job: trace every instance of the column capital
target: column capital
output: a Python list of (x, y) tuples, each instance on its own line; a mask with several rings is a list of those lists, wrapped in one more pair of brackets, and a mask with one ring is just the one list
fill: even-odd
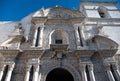
[(85, 71), (86, 67), (86, 64), (80, 64), (80, 67), (81, 71)]
[(26, 71), (30, 71), (30, 70), (32, 66), (33, 65), (27, 65), (26, 67)]
[(111, 64), (108, 63), (104, 64), (106, 70), (110, 70), (110, 65)]
[(15, 65), (15, 63), (11, 63), (13, 64), (8, 65), (8, 70), (12, 71)]
[(112, 64), (112, 68), (115, 70), (118, 70), (118, 66), (115, 62), (115, 64)]
[(6, 65), (4, 64), (0, 66), (0, 71), (4, 71), (4, 69)]
[(36, 64), (32, 67), (34, 67), (34, 72), (38, 72), (39, 70), (39, 64)]
[(89, 71), (93, 70), (93, 64), (88, 64), (88, 69)]

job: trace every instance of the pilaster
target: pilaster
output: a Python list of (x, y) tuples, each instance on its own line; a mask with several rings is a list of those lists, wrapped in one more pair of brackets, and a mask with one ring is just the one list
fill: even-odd
[(6, 76), (5, 81), (10, 81), (11, 79), (13, 68), (14, 70), (15, 63), (10, 63), (12, 64), (8, 65), (8, 71)]
[(2, 77), (3, 77), (3, 73), (6, 66), (7, 65), (3, 64), (0, 66), (0, 81), (1, 81)]
[(33, 77), (33, 81), (37, 81), (38, 80), (39, 68), (39, 64), (35, 64), (33, 67), (34, 67), (34, 72)]
[(90, 81), (95, 81), (95, 78), (93, 70), (93, 64), (89, 64), (88, 67), (90, 79)]
[(31, 65), (27, 65), (26, 67), (26, 71), (25, 80), (23, 81), (29, 81), (30, 73)]
[(80, 69), (82, 77), (82, 81), (89, 81), (87, 79), (86, 68), (86, 64), (81, 64), (80, 67)]
[(109, 80), (110, 81), (115, 81), (115, 80), (110, 68), (110, 64), (108, 63), (107, 63), (103, 66), (105, 66), (105, 69), (107, 73)]
[(120, 74), (118, 66), (115, 62), (113, 65), (112, 63), (112, 67), (115, 74), (116, 79), (119, 81), (120, 79)]

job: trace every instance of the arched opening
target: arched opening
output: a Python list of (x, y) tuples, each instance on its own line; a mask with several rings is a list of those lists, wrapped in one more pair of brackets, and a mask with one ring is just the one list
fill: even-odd
[(105, 18), (105, 13), (100, 9), (98, 9), (98, 12), (101, 18)]
[(69, 44), (68, 36), (67, 32), (66, 32), (63, 30), (56, 30), (52, 32), (50, 36), (50, 44)]
[(53, 70), (47, 75), (46, 81), (74, 81), (73, 76), (70, 74), (72, 73), (70, 73), (66, 70), (61, 68), (57, 68)]
[(110, 18), (110, 16), (108, 12), (107, 13), (107, 8), (106, 8), (102, 6), (99, 6), (101, 7), (97, 7), (99, 8), (97, 9), (99, 14), (101, 18)]

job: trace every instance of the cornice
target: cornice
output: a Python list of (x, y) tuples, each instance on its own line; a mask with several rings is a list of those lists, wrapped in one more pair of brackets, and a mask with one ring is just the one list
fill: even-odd
[(94, 54), (95, 50), (75, 50), (75, 54), (80, 58), (89, 58)]
[(19, 54), (19, 50), (14, 50), (10, 49), (12, 50), (0, 50), (0, 52), (4, 57), (9, 58), (14, 58)]
[(33, 49), (35, 50), (31, 49), (33, 50), (29, 49), (31, 50), (23, 50), (23, 54), (29, 59), (30, 58), (40, 58), (41, 56), (44, 52), (43, 50), (37, 50)]
[(102, 49), (104, 50), (99, 50), (97, 51), (101, 56), (105, 58), (109, 57), (113, 57), (116, 53), (118, 49)]
[(55, 18), (41, 17), (33, 17), (31, 22), (36, 23), (36, 24), (39, 23), (54, 24), (57, 23), (66, 23), (64, 24), (69, 23), (69, 24), (72, 23), (74, 24), (75, 23), (80, 23), (84, 21), (85, 19), (85, 17), (76, 17), (66, 18), (68, 19), (64, 18)]
[(110, 22), (115, 21), (116, 22), (120, 22), (120, 18), (94, 18), (90, 17), (92, 18), (89, 17), (85, 19), (87, 20), (85, 21), (92, 21), (90, 22), (94, 21), (99, 22), (97, 21), (104, 22)]

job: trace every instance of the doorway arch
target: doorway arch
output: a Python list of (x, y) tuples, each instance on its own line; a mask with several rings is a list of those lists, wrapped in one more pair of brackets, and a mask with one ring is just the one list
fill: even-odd
[(54, 69), (48, 73), (47, 78), (46, 76), (46, 81), (74, 81), (72, 74), (66, 70), (62, 68), (56, 68)]

